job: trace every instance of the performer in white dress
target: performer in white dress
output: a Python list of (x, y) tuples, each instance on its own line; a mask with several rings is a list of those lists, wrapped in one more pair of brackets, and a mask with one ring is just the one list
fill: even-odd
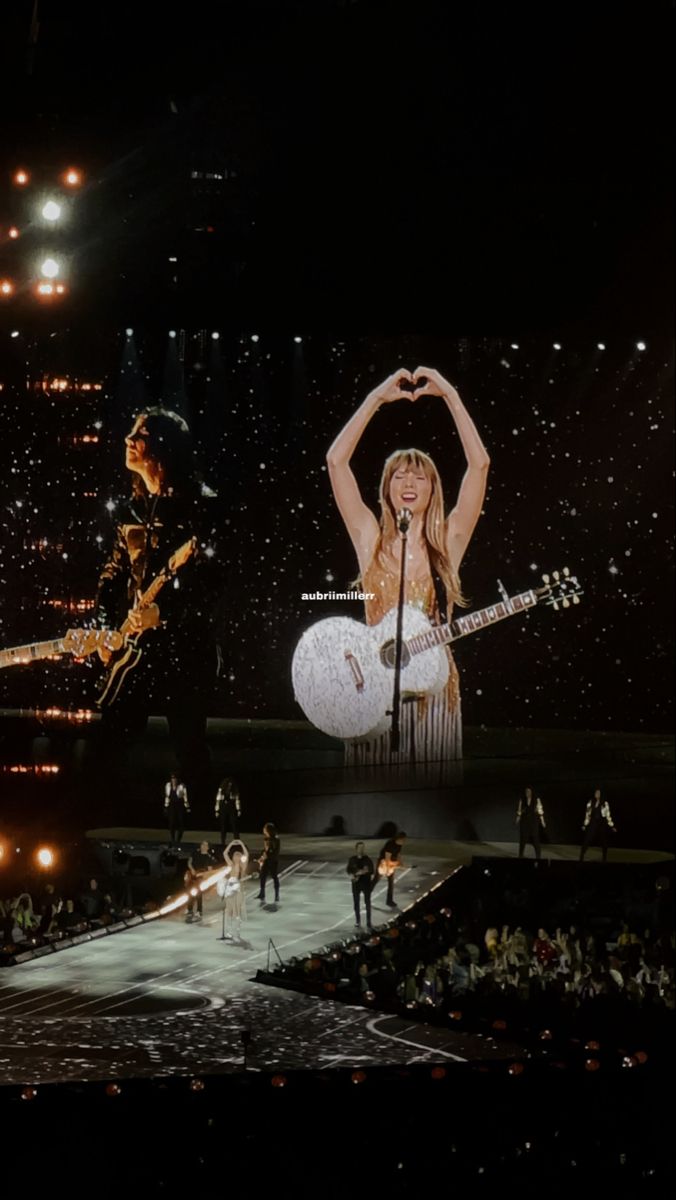
[(249, 860), (249, 855), (243, 843), (239, 840), (232, 840), (223, 852), (224, 861), (232, 870), (218, 883), (218, 892), (222, 899), (224, 910), (226, 935), (237, 941), (241, 940), (241, 923), (246, 920), (246, 905), (243, 887)]

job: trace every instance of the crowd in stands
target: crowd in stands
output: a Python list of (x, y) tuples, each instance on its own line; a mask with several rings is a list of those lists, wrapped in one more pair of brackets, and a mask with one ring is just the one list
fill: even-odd
[[(482, 923), (481, 918), (488, 911), (494, 917), (501, 903), (513, 915), (508, 888), (494, 904), (487, 903), (488, 888), (482, 874), (471, 868), (472, 880), (449, 880), (436, 904), (429, 902), (405, 914), (378, 935), (333, 946), (323, 953), (291, 962), (276, 972), (276, 982), (353, 1003), (369, 1003), (380, 1009), (403, 1012), (427, 1020), (458, 1018), (464, 1027), (509, 1027), (512, 1033), (554, 1036), (555, 1031), (624, 1040), (628, 1033), (656, 1035), (674, 1008), (674, 932), (658, 921), (637, 926), (624, 919), (609, 927), (601, 895), (581, 915), (581, 923), (550, 926), (553, 905), (544, 896), (537, 897), (544, 905), (540, 918), (513, 924)], [(606, 909), (616, 907), (606, 895)], [(526, 915), (532, 916), (532, 907), (525, 903)]]
[(0, 962), (10, 960), (16, 951), (73, 936), (109, 924), (131, 914), (130, 910), (121, 907), (110, 892), (103, 889), (96, 878), (91, 878), (81, 892), (60, 895), (55, 884), (45, 883), (35, 900), (29, 891), (22, 891), (13, 896), (0, 898)]

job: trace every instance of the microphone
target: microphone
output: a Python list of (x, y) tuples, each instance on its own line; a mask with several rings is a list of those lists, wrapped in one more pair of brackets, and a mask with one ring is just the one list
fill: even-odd
[(397, 512), (396, 517), (397, 525), (399, 532), (403, 535), (407, 534), (413, 515), (410, 509), (404, 507)]

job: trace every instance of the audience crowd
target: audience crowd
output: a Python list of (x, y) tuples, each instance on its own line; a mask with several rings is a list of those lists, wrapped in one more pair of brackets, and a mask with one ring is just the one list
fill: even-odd
[[(539, 888), (510, 890), (511, 880), (498, 870), (497, 889), (486, 876), (492, 873), (475, 866), (449, 881), (424, 901), (377, 935), (332, 946), (312, 957), (292, 960), (272, 974), (275, 983), (432, 1021), (457, 1022), (459, 1027), (498, 1030), (546, 1041), (563, 1036), (622, 1044), (629, 1038), (642, 1043), (660, 1036), (674, 1007), (674, 933), (661, 918), (661, 907), (642, 908), (645, 888), (628, 889), (624, 883), (619, 898), (611, 889), (595, 890), (574, 902), (580, 913), (575, 922), (552, 923), (562, 914), (558, 888), (549, 897)], [(618, 916), (618, 908), (644, 917), (641, 925)], [(508, 920), (496, 921), (500, 908)]]
[(132, 914), (132, 910), (119, 904), (110, 891), (104, 889), (94, 877), (79, 892), (61, 893), (57, 886), (51, 882), (44, 884), (35, 898), (26, 890), (0, 899), (0, 964), (10, 962), (15, 954), (30, 947), (64, 939), (114, 922)]

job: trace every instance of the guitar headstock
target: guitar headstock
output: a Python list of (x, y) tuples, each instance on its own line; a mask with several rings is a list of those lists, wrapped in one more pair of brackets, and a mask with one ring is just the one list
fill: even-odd
[(198, 540), (194, 537), (182, 545), (172, 556), (168, 565), (169, 572), (173, 574), (183, 566), (194, 553)]
[(116, 630), (105, 630), (72, 629), (67, 631), (63, 641), (64, 650), (79, 658), (87, 657), (100, 648), (105, 649), (112, 652), (120, 648), (123, 642), (123, 636)]
[(542, 574), (543, 586), (534, 589), (536, 595), (541, 602), (552, 605), (554, 609), (558, 611), (559, 607), (566, 608), (580, 603), (579, 598), (583, 591), (576, 576), (570, 574), (569, 568), (565, 567), (560, 571), (556, 570), (550, 574)]

